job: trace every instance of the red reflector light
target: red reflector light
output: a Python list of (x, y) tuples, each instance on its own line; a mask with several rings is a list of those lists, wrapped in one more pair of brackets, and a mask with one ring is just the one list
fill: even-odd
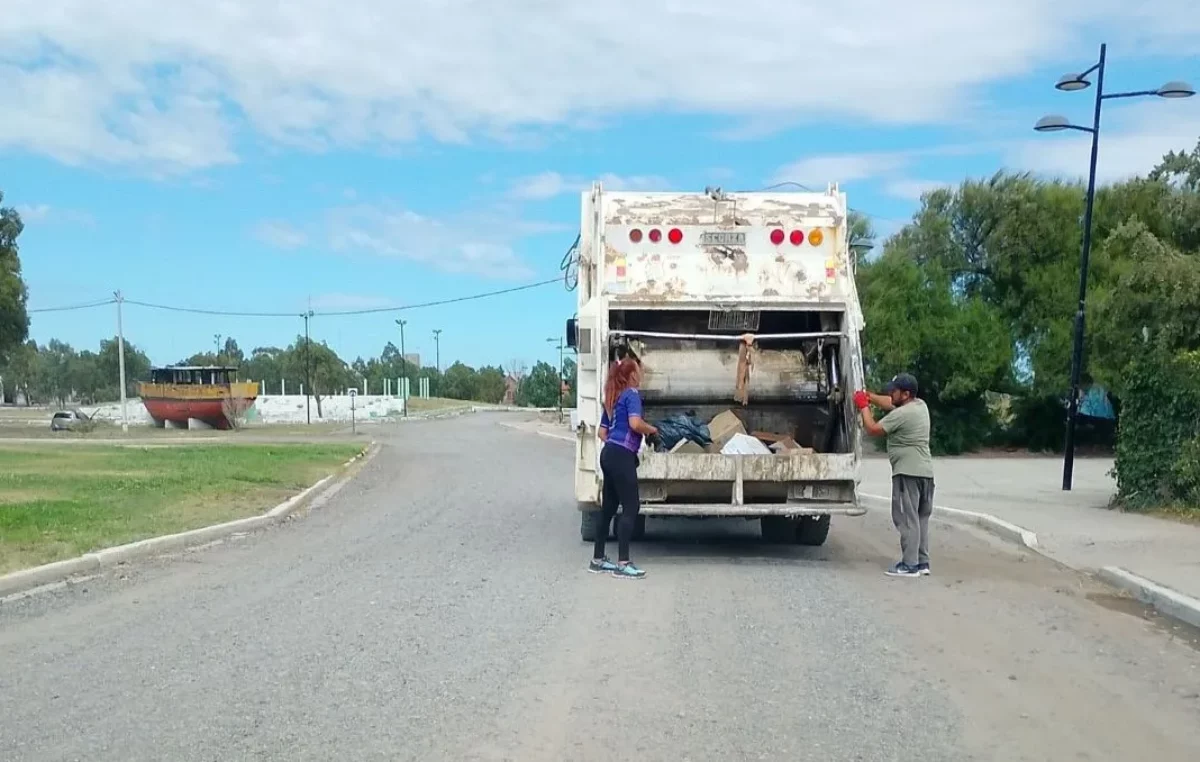
[(651, 242), (657, 243), (661, 241), (662, 237), (662, 232), (658, 229), (650, 229), (648, 236)]
[(683, 233), (680, 229), (674, 228), (669, 231), (668, 236), (668, 240), (673, 244), (678, 244), (682, 241), (683, 237)]
[(629, 237), (632, 243), (639, 243), (642, 239), (642, 230), (634, 228), (630, 230)]
[(793, 230), (790, 235), (790, 242), (794, 245), (800, 245), (804, 240), (804, 232), (801, 230)]
[(770, 234), (770, 240), (775, 245), (779, 245), (783, 243), (785, 239), (785, 234), (783, 230), (775, 227)]

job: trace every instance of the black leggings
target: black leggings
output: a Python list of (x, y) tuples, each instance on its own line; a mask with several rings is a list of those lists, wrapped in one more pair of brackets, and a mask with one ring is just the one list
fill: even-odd
[(606, 444), (602, 450), (600, 460), (603, 482), (602, 510), (595, 513), (596, 521), (594, 548), (594, 559), (604, 558), (609, 526), (620, 505), (623, 509), (617, 530), (619, 561), (629, 561), (629, 544), (635, 529), (640, 507), (637, 471), (638, 459), (636, 454), (623, 447), (613, 444)]

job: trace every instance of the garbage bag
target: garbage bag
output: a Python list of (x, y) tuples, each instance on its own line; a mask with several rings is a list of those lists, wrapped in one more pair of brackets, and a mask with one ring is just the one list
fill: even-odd
[(708, 426), (697, 418), (694, 413), (674, 414), (654, 423), (659, 431), (659, 440), (657, 446), (660, 451), (669, 451), (680, 441), (686, 439), (694, 442), (703, 447), (708, 446), (712, 441)]

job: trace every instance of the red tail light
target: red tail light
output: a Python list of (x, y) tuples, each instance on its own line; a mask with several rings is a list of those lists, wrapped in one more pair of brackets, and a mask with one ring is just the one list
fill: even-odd
[(668, 240), (673, 244), (679, 244), (683, 239), (683, 234), (681, 230), (677, 228), (672, 228), (668, 234)]
[(642, 239), (642, 230), (635, 228), (630, 230), (629, 237), (631, 242), (635, 243), (639, 243)]
[(798, 246), (803, 243), (805, 237), (803, 230), (793, 230), (790, 235), (790, 242), (794, 245)]
[(779, 228), (774, 228), (770, 234), (770, 240), (775, 245), (781, 245), (785, 239), (785, 234), (783, 230)]
[(659, 229), (655, 228), (650, 230), (648, 236), (651, 242), (656, 243), (660, 242), (662, 238), (662, 233)]

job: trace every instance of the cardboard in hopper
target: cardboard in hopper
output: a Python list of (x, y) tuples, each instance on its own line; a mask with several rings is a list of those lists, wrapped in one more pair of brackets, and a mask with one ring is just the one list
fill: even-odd
[(715, 451), (719, 452), (735, 435), (747, 433), (744, 425), (732, 410), (726, 410), (713, 418), (708, 425)]

